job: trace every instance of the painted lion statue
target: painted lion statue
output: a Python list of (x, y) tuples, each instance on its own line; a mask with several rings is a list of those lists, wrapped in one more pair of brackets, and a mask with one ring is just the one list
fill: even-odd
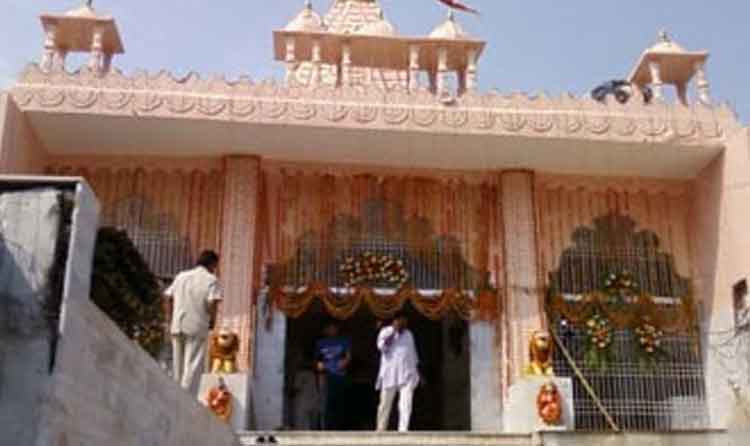
[(219, 331), (211, 336), (209, 353), (211, 368), (211, 373), (222, 374), (230, 374), (237, 373), (237, 356), (239, 349), (239, 336), (226, 327), (222, 327)]
[(562, 401), (556, 384), (552, 382), (549, 382), (541, 386), (537, 399), (537, 411), (538, 415), (543, 422), (548, 425), (556, 425), (560, 423), (562, 418)]
[(525, 370), (528, 375), (545, 376), (554, 376), (554, 370), (552, 365), (554, 346), (554, 342), (551, 336), (548, 332), (538, 330), (534, 331), (529, 342), (529, 363)]

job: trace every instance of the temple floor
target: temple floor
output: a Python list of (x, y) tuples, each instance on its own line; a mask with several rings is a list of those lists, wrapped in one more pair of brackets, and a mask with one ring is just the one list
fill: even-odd
[(393, 432), (378, 433), (372, 432), (309, 432), (301, 431), (261, 432), (239, 432), (240, 442), (243, 445), (269, 444), (257, 440), (273, 436), (272, 444), (303, 446), (411, 446), (422, 445), (455, 446), (541, 446), (545, 445), (564, 446), (597, 446), (601, 445), (634, 446), (669, 446), (673, 445), (688, 446), (717, 446), (731, 444), (731, 435), (724, 430), (701, 430), (697, 431), (681, 431), (657, 433), (645, 432), (612, 433), (602, 432), (543, 432), (524, 434), (500, 433), (460, 432), (411, 432), (404, 434)]

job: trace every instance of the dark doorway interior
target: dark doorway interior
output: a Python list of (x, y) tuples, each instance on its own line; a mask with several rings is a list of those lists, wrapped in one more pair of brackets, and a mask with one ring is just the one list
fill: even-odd
[[(420, 358), (420, 372), (425, 380), (415, 393), (411, 423), (411, 430), (434, 431), (446, 430), (455, 431), (470, 430), (470, 388), (468, 324), (464, 321), (450, 318), (440, 321), (430, 321), (408, 305), (404, 308), (409, 316), (410, 326), (415, 338)], [(285, 374), (285, 425), (294, 430), (318, 429), (317, 416), (318, 408), (315, 402), (315, 380), (312, 372), (315, 344), (319, 338), (325, 321), (330, 320), (317, 302), (302, 317), (288, 321), (286, 341)], [(347, 424), (349, 430), (374, 430), (378, 395), (373, 386), (378, 373), (379, 359), (376, 347), (377, 321), (374, 315), (363, 308), (348, 320), (339, 322), (342, 335), (349, 337), (352, 343), (352, 363), (350, 369), (352, 384), (348, 397)], [(396, 425), (398, 401), (394, 405), (391, 422), (392, 430)]]

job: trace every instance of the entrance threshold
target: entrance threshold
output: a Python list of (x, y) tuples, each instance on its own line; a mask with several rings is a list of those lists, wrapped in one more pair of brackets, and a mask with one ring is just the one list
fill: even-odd
[[(645, 444), (656, 446), (670, 446), (678, 444), (684, 446), (727, 445), (737, 433), (732, 434), (724, 430), (707, 430), (660, 432), (629, 432), (623, 433), (601, 432), (556, 432), (552, 431), (531, 433), (449, 432), (416, 431), (403, 433), (389, 431), (380, 433), (369, 431), (338, 432), (318, 431), (239, 432), (240, 445), (247, 446), (259, 444), (289, 446), (435, 446), (569, 446), (615, 444), (623, 446), (641, 446)], [(267, 437), (274, 436), (275, 443), (260, 443), (256, 442), (259, 437)]]
[(532, 446), (532, 434), (515, 434), (472, 432), (447, 432), (413, 431), (406, 433), (400, 433), (392, 431), (383, 432), (365, 431), (349, 431), (345, 432), (327, 431), (289, 431), (259, 432), (249, 431), (237, 433), (242, 445), (251, 445), (264, 444), (268, 446), (274, 446), (274, 443), (265, 442), (261, 443), (255, 442), (261, 437), (273, 436), (276, 444), (286, 446), (397, 446), (422, 446), (427, 445), (434, 446)]

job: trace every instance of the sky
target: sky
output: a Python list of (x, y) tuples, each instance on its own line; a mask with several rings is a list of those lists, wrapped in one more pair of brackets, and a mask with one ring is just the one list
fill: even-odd
[[(481, 11), (480, 17), (459, 13), (458, 20), (471, 35), (488, 42), (479, 64), (480, 87), (484, 90), (495, 89), (503, 93), (520, 92), (559, 95), (567, 91), (581, 96), (605, 80), (626, 78), (643, 49), (653, 44), (660, 29), (666, 29), (675, 41), (690, 50), (708, 50), (712, 53), (706, 68), (715, 102), (728, 102), (746, 124), (750, 115), (750, 26), (750, 0), (632, 0), (628, 2), (611, 0), (463, 0)], [(142, 69), (153, 73), (165, 69), (180, 77), (193, 70), (203, 76), (223, 74), (229, 79), (248, 74), (255, 79), (282, 78), (283, 67), (272, 60), (272, 30), (283, 27), (302, 7), (304, 0), (94, 0), (94, 8), (116, 18), (127, 52), (115, 60), (115, 66), (127, 73)], [(82, 0), (0, 0), (0, 88), (8, 87), (27, 63), (40, 59), (43, 37), (38, 17), (40, 12), (63, 12), (81, 4)], [(386, 16), (402, 35), (424, 35), (445, 18), (446, 11), (437, 0), (379, 0)], [(312, 0), (317, 12), (326, 12), (333, 0)]]

